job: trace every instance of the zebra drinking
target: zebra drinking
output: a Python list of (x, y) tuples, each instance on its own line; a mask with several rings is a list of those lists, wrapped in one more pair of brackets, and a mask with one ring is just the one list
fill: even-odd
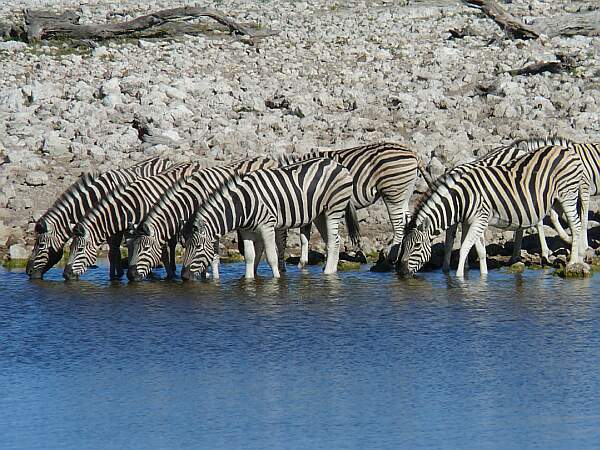
[[(170, 240), (176, 237), (180, 230), (181, 224), (187, 222), (208, 196), (236, 174), (241, 174), (255, 170), (276, 167), (277, 161), (266, 157), (257, 157), (221, 167), (213, 167), (200, 170), (188, 177), (181, 179), (166, 192), (139, 225), (133, 235), (133, 239), (130, 241), (131, 251), (129, 267), (127, 274), (130, 280), (137, 281), (144, 279), (160, 262), (162, 247)], [(218, 278), (218, 251), (212, 265), (213, 277)]]
[[(111, 267), (110, 271), (111, 279), (116, 275), (120, 277), (123, 273), (118, 269), (120, 262), (120, 252), (119, 248), (125, 231), (130, 225), (139, 223), (158, 200), (173, 184), (183, 177), (189, 176), (202, 168), (202, 164), (197, 163), (175, 165), (157, 175), (140, 179), (103, 198), (96, 207), (89, 211), (73, 229), (74, 236), (70, 249), (71, 253), (63, 274), (66, 279), (78, 278), (97, 260), (97, 250), (103, 242), (108, 241), (110, 247), (109, 258)], [(174, 243), (171, 243), (170, 253), (167, 248), (164, 253), (165, 266), (170, 276), (174, 273)]]
[(37, 222), (35, 228), (37, 235), (33, 250), (26, 267), (27, 274), (33, 279), (40, 278), (62, 258), (64, 244), (71, 238), (73, 225), (81, 220), (85, 214), (113, 190), (129, 184), (137, 179), (158, 174), (164, 170), (170, 165), (169, 161), (158, 158), (152, 158), (125, 169), (113, 170), (100, 174), (93, 174), (85, 173), (63, 193)]
[(314, 221), (327, 246), (327, 262), (325, 268), (327, 274), (336, 272), (339, 255), (339, 223), (345, 213), (350, 236), (354, 242), (358, 237), (358, 223), (351, 201), (353, 180), (348, 170), (337, 162), (327, 159), (317, 158), (276, 169), (268, 169), (251, 172), (241, 177), (236, 176), (207, 198), (195, 215), (189, 226), (184, 228), (185, 246), (182, 274), (183, 280), (193, 278), (205, 270), (213, 259), (215, 251), (213, 243), (219, 237), (231, 231), (241, 229), (244, 242), (244, 255), (246, 262), (246, 278), (253, 279), (255, 272), (255, 258), (261, 254), (263, 245), (274, 277), (279, 278), (276, 230), (300, 227)]
[(573, 237), (570, 259), (570, 264), (581, 261), (579, 253), (579, 236), (581, 224), (579, 219), (578, 200), (586, 195), (589, 189), (579, 156), (574, 150), (557, 146), (548, 146), (534, 151), (506, 165), (472, 167), (465, 171), (451, 172), (440, 178), (424, 197), (407, 228), (399, 270), (403, 274), (414, 274), (430, 258), (432, 236), (457, 223), (467, 223), (469, 227), (461, 247), (457, 276), (463, 276), (465, 262), (470, 248), (475, 245), (479, 258), (481, 275), (487, 273), (485, 243), (483, 234), (488, 225), (511, 229), (535, 226), (548, 214), (554, 202), (558, 202), (566, 214)]
[[(397, 259), (403, 237), (408, 208), (408, 203), (413, 192), (417, 173), (417, 157), (415, 153), (406, 147), (396, 143), (384, 142), (359, 146), (345, 149), (324, 151), (315, 151), (306, 155), (298, 156), (294, 155), (286, 156), (288, 162), (296, 162), (317, 157), (332, 159), (347, 168), (353, 177), (352, 204), (358, 210), (372, 205), (381, 197), (386, 206), (393, 229), (393, 237), (388, 251), (387, 262), (393, 264)], [(308, 261), (308, 243), (311, 228), (310, 224), (301, 229), (302, 252), (299, 266), (303, 267)]]

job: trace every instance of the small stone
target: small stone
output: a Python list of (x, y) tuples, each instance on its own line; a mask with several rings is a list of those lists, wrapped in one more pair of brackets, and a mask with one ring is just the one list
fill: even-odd
[(68, 152), (69, 144), (67, 140), (59, 136), (57, 132), (52, 132), (45, 138), (42, 150), (43, 152), (48, 154), (51, 156), (62, 156)]
[(517, 262), (508, 267), (508, 271), (512, 273), (523, 273), (526, 267), (525, 263), (521, 262)]
[(47, 184), (49, 179), (48, 175), (44, 172), (40, 171), (32, 171), (27, 174), (25, 181), (27, 185), (34, 186), (41, 186)]

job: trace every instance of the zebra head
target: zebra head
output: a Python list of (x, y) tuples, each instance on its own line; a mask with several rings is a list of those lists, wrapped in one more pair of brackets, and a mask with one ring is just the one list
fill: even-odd
[(192, 225), (185, 226), (182, 231), (185, 242), (185, 249), (181, 274), (182, 279), (186, 281), (192, 278), (197, 278), (200, 274), (205, 274), (208, 267), (212, 261), (215, 253), (214, 242), (203, 222), (200, 215)]
[(140, 281), (147, 277), (151, 270), (155, 267), (159, 265), (162, 253), (162, 247), (150, 226), (144, 222), (133, 232), (132, 239), (128, 244), (129, 248), (129, 266), (127, 276), (130, 281)]
[(63, 277), (67, 280), (73, 279), (78, 280), (81, 275), (92, 265), (96, 262), (98, 248), (95, 244), (88, 230), (79, 222), (73, 230), (73, 239), (70, 248), (70, 253), (68, 261), (63, 273)]
[(432, 225), (429, 219), (424, 219), (426, 220), (415, 226), (409, 226), (404, 236), (402, 247), (402, 256), (399, 263), (399, 271), (401, 275), (405, 275), (412, 276), (430, 259), (432, 251)]
[(57, 234), (52, 224), (42, 219), (35, 225), (35, 230), (37, 234), (36, 239), (32, 253), (26, 267), (26, 272), (31, 279), (41, 279), (47, 271), (61, 260), (63, 253), (63, 243), (61, 239)]

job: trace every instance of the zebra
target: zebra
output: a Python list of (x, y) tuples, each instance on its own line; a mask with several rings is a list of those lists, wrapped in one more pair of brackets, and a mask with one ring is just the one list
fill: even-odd
[[(584, 175), (589, 183), (589, 194), (587, 198), (582, 198), (582, 215), (581, 219), (582, 223), (582, 240), (580, 253), (584, 253), (587, 249), (589, 245), (587, 232), (590, 197), (596, 195), (600, 195), (600, 143), (577, 143), (563, 137), (557, 135), (546, 138), (534, 138), (519, 140), (515, 141), (514, 145), (524, 145), (530, 151), (543, 146), (553, 145), (557, 145), (571, 148), (576, 151), (581, 160), (584, 171)], [(571, 239), (560, 224), (558, 213), (553, 209), (551, 212), (551, 216), (552, 223), (558, 234), (564, 241), (570, 243)], [(515, 239), (515, 248), (520, 252), (522, 237), (522, 229), (519, 234)]]
[[(214, 191), (237, 173), (242, 174), (251, 171), (275, 167), (279, 164), (269, 157), (258, 157), (237, 162), (226, 166), (206, 168), (194, 173), (190, 177), (182, 178), (169, 189), (153, 207), (131, 236), (130, 244), (131, 248), (129, 267), (127, 274), (130, 281), (138, 281), (143, 279), (159, 264), (163, 245), (178, 235), (181, 228), (181, 224), (187, 222), (209, 194)], [(212, 265), (213, 277), (218, 279), (218, 251)]]
[[(318, 157), (331, 159), (346, 167), (353, 177), (352, 203), (355, 210), (366, 208), (382, 198), (387, 210), (393, 229), (393, 238), (388, 249), (387, 262), (392, 265), (396, 262), (402, 242), (410, 198), (413, 192), (417, 174), (417, 155), (404, 145), (390, 142), (383, 142), (358, 146), (339, 150), (313, 151), (305, 155), (287, 155), (283, 157), (285, 162), (291, 163)], [(311, 228), (310, 224), (301, 228), (301, 246), (302, 250), (299, 266), (304, 267), (308, 261), (308, 244)], [(357, 248), (361, 243), (357, 242)]]
[[(172, 166), (167, 170), (153, 176), (139, 179), (128, 186), (124, 186), (105, 197), (78, 222), (73, 229), (74, 236), (71, 244), (69, 258), (63, 273), (65, 279), (77, 279), (96, 261), (98, 248), (104, 241), (108, 241), (110, 247), (116, 249), (116, 253), (109, 256), (111, 268), (111, 279), (114, 274), (113, 266), (116, 260), (120, 259), (119, 247), (125, 232), (129, 226), (140, 222), (149, 210), (168, 189), (179, 179), (190, 175), (203, 168), (203, 163), (180, 163)], [(164, 253), (165, 265), (169, 276), (173, 276), (174, 254), (174, 243), (170, 243), (170, 253), (166, 248)], [(122, 272), (116, 275), (121, 276)]]
[(156, 157), (143, 161), (125, 169), (111, 170), (101, 174), (95, 173), (83, 173), (76, 182), (71, 185), (38, 220), (35, 226), (36, 239), (32, 253), (27, 263), (26, 272), (32, 280), (42, 278), (47, 271), (62, 259), (64, 244), (72, 237), (72, 226), (77, 222), (104, 197), (114, 190), (133, 182), (137, 179), (157, 174), (169, 167), (170, 161)]
[(479, 258), (481, 275), (487, 273), (484, 232), (488, 225), (511, 229), (535, 226), (546, 216), (554, 202), (558, 202), (566, 214), (573, 237), (569, 264), (580, 262), (579, 245), (580, 221), (578, 212), (578, 200), (586, 195), (589, 189), (579, 156), (573, 149), (556, 146), (547, 146), (531, 152), (508, 164), (500, 166), (475, 166), (465, 170), (449, 172), (446, 177), (441, 177), (424, 196), (417, 207), (416, 212), (407, 228), (399, 270), (403, 275), (414, 274), (430, 258), (432, 236), (458, 222), (467, 223), (469, 227), (461, 247), (457, 276), (463, 277), (465, 262), (470, 248), (475, 245)]
[(274, 277), (280, 278), (276, 240), (276, 230), (300, 227), (314, 221), (327, 246), (327, 262), (324, 270), (326, 274), (336, 273), (339, 254), (339, 222), (345, 214), (351, 240), (356, 243), (359, 235), (359, 227), (354, 207), (351, 202), (353, 178), (344, 166), (330, 159), (316, 158), (280, 168), (254, 171), (242, 176), (236, 176), (207, 198), (184, 229), (185, 249), (181, 277), (186, 281), (207, 268), (214, 255), (214, 239), (238, 228), (242, 231), (246, 264), (246, 279), (254, 278), (255, 255), (261, 255), (263, 246)]

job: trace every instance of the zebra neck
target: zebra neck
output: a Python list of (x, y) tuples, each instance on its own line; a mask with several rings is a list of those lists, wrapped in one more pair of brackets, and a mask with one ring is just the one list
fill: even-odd
[(422, 205), (416, 216), (416, 225), (429, 221), (431, 225), (431, 232), (435, 233), (443, 231), (454, 225), (462, 220), (463, 210), (462, 204), (457, 198), (450, 195), (443, 197), (435, 193)]

